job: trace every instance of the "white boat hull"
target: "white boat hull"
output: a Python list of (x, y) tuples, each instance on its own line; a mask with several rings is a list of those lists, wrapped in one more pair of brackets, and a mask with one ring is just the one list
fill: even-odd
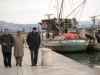
[(90, 41), (82, 40), (64, 40), (62, 41), (50, 41), (46, 43), (44, 43), (44, 46), (47, 47), (51, 48), (52, 50), (61, 51), (77, 51), (86, 50), (88, 46), (89, 42)]

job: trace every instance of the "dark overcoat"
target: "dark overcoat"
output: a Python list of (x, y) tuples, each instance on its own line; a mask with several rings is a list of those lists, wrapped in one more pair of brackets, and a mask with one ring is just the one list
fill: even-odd
[(38, 50), (41, 42), (40, 36), (38, 32), (35, 33), (35, 34), (32, 32), (30, 32), (27, 36), (26, 41), (28, 45), (30, 50)]
[[(9, 35), (2, 34), (0, 37), (0, 43), (2, 47), (2, 52), (11, 52), (12, 50), (12, 48), (14, 44), (14, 40), (12, 35), (8, 34)], [(3, 45), (3, 43), (7, 44), (8, 45)]]

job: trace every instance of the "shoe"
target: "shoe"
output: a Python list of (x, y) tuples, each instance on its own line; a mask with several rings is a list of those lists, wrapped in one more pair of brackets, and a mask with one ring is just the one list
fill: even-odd
[(19, 64), (20, 67), (23, 67), (21, 66), (23, 65)]
[(15, 65), (18, 66), (18, 64)]
[(30, 65), (33, 67), (35, 65)]
[(13, 66), (9, 65), (9, 69), (10, 68)]
[(30, 65), (33, 66), (35, 65)]
[(8, 66), (5, 66), (6, 69)]
[(33, 66), (38, 66), (36, 64)]
[(33, 67), (34, 66), (38, 66), (36, 64), (34, 65), (30, 65)]

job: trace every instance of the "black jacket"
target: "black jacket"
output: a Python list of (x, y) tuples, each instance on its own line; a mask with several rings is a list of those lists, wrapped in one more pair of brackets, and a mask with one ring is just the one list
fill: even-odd
[(41, 42), (40, 36), (38, 32), (35, 33), (35, 34), (32, 32), (30, 32), (27, 36), (26, 40), (30, 50), (38, 50)]
[[(0, 43), (2, 46), (2, 52), (11, 52), (12, 50), (12, 48), (14, 44), (14, 40), (12, 35), (8, 34), (9, 35), (2, 34), (0, 37)], [(8, 45), (3, 45), (3, 43), (7, 44)]]

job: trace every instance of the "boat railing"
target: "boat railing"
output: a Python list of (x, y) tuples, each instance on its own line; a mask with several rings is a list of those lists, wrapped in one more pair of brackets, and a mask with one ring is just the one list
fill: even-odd
[(90, 24), (88, 25), (78, 25), (75, 27), (80, 28), (85, 28), (94, 27)]
[[(83, 40), (85, 39), (67, 39), (70, 40)], [(68, 41), (66, 40), (52, 40), (55, 41)], [(85, 40), (85, 41), (86, 41), (87, 40)]]
[[(61, 42), (62, 41), (73, 42), (88, 42), (90, 40), (86, 39), (88, 40), (80, 39), (71, 39), (69, 40), (47, 40), (47, 42), (52, 41), (57, 41)], [(46, 40), (45, 39), (45, 41), (46, 41)]]
[[(78, 25), (75, 27), (80, 28), (93, 28), (94, 26), (91, 24), (87, 24), (89, 25)], [(99, 27), (100, 27), (100, 25), (95, 25), (95, 27)]]
[(68, 32), (76, 32), (78, 30), (75, 28), (67, 28)]

